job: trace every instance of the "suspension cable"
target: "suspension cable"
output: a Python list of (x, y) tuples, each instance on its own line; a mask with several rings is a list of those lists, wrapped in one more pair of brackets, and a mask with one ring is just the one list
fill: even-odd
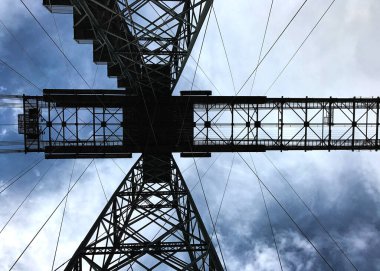
[(35, 184), (16, 209), (1, 229), (0, 231), (0, 235), (11, 221), (26, 201), (31, 195), (35, 190), (41, 182), (52, 167), (54, 164), (55, 166), (55, 162), (51, 164), (47, 169), (40, 177)]
[(291, 62), (295, 57), (298, 53), (307, 40), (319, 24), (326, 14), (330, 9), (333, 4), (334, 4), (335, 0), (333, 0), (313, 27), (300, 45), (297, 49), (293, 54), (287, 63), (280, 72), (271, 84), (266, 91), (264, 95), (268, 95), (267, 94), (272, 88), (277, 81), (284, 72)]
[[(219, 217), (224, 199), (226, 194), (227, 188), (229, 183), (232, 170), (234, 164), (235, 156), (235, 152), (231, 161), (231, 164), (226, 182), (223, 192), (222, 196), (217, 213), (215, 220), (215, 226), (211, 235), (211, 239), (210, 237), (211, 241), (215, 233), (216, 238), (217, 236), (216, 229)], [(221, 244), (220, 245), (219, 240), (217, 237), (217, 241), (219, 249), (219, 250), (221, 253), (222, 258), (225, 270), (227, 271), (227, 269), (226, 264), (222, 253)], [(207, 254), (209, 250), (210, 249), (210, 245), (209, 244)]]
[(87, 170), (91, 164), (94, 160), (93, 158), (83, 171), (62, 199), (51, 213), (49, 216), (30, 241), (12, 265), (10, 269), (8, 270), (12, 270), (15, 267), (17, 263), (21, 258), (32, 243), (38, 235), (46, 225), (57, 210), (66, 198), (68, 195), (76, 185), (81, 178)]
[[(224, 199), (230, 178), (230, 176), (234, 161), (235, 153), (231, 162), (231, 165), (222, 197), (218, 210), (216, 218), (214, 224), (211, 214), (208, 202), (205, 193), (202, 181), (199, 172), (194, 156), (193, 159), (195, 165), (199, 180), (192, 189), (193, 189), (200, 183), (206, 204), (212, 224), (213, 228), (213, 232), (210, 239), (212, 240), (213, 235), (215, 234), (217, 242), (222, 259), (225, 270), (227, 271), (227, 268), (219, 239), (217, 234), (216, 229), (217, 224), (221, 209)], [(216, 22), (219, 34), (222, 44), (227, 63), (235, 95), (237, 95), (235, 83), (230, 63), (228, 55), (221, 30), (218, 20), (216, 12), (213, 4), (211, 8)], [(202, 49), (205, 36), (204, 34), (202, 42), (201, 50), (198, 57), (197, 66), (198, 68), (198, 65)], [(212, 163), (202, 177), (205, 175), (215, 162), (217, 159)], [(195, 70), (193, 81), (195, 80), (196, 71)], [(207, 30), (208, 22), (207, 22), (205, 34)], [(208, 249), (209, 251), (211, 243), (210, 243)]]
[(235, 95), (236, 95), (236, 88), (234, 78), (233, 76), (231, 67), (229, 59), (226, 48), (223, 37), (218, 20), (214, 6), (212, 6), (212, 11), (214, 15), (214, 16), (217, 26), (220, 38), (221, 38), (222, 45), (224, 50), (224, 53), (226, 58), (229, 71), (233, 87)]
[[(56, 244), (55, 249), (52, 265), (51, 270), (53, 271), (56, 258), (57, 250), (58, 252), (58, 247), (60, 239), (63, 223), (65, 215), (68, 199), (68, 194), (67, 197), (66, 197), (63, 210), (58, 235)], [(69, 191), (71, 184), (73, 176), (75, 166), (76, 162), (76, 159), (74, 159), (74, 160), (70, 177), (67, 191)]]
[(27, 167), (34, 165), (34, 163), (36, 163), (40, 160), (44, 160), (44, 158), (40, 159), (37, 159), (29, 164), (29, 165), (26, 166), (17, 173), (10, 178), (1, 185), (0, 184), (0, 189), (1, 189), (14, 179), (19, 175), (21, 174), (29, 168)]
[[(209, 15), (207, 19), (206, 26), (202, 40), (200, 49), (197, 60), (196, 61), (196, 67), (194, 72), (192, 82), (191, 87), (190, 91), (191, 90), (192, 92), (195, 80), (195, 79), (197, 72), (203, 48), (205, 39), (207, 32), (211, 15), (211, 13), (209, 13)], [(213, 2), (211, 7), (212, 8), (213, 6)]]
[(330, 239), (336, 246), (342, 254), (349, 262), (354, 269), (358, 271), (357, 267), (355, 266), (343, 249), (329, 232), (327, 229), (317, 216), (311, 209), (287, 179), (285, 176), (269, 157), (268, 155), (264, 154), (266, 158), (278, 173), (291, 189), (293, 192), (302, 203), (312, 216), (319, 225), (328, 236)]
[(41, 69), (39, 65), (35, 62), (31, 56), (22, 44), (12, 32), (5, 24), (0, 18), (0, 23), (9, 34), (16, 42), (17, 44), (24, 52), (29, 59), (32, 64), (40, 71), (43, 76), (44, 74), (44, 73)]
[[(206, 195), (203, 185), (203, 183), (200, 175), (199, 170), (194, 157), (193, 156), (193, 161), (195, 165), (196, 170), (199, 181), (199, 182), (201, 186), (202, 193), (205, 201), (209, 216), (212, 224), (213, 230), (215, 233), (216, 239), (218, 244), (219, 250), (221, 254), (222, 259), (225, 270), (227, 271), (226, 263), (225, 262), (223, 252), (222, 252), (219, 240), (214, 221), (212, 217), (211, 212), (208, 201)], [(212, 244), (210, 242), (209, 246)], [(211, 240), (209, 241), (212, 242)]]
[[(262, 185), (258, 178), (257, 179), (260, 189), (263, 201), (265, 207), (266, 213), (270, 227), (273, 240), (276, 250), (281, 270), (283, 270), (283, 268), (279, 252), (279, 250), (275, 236), (274, 230), (270, 216), (264, 193), (262, 187)], [(250, 156), (253, 166), (253, 167), (258, 177), (258, 172), (255, 164), (251, 153), (250, 152)]]
[[(51, 15), (53, 19), (55, 28), (58, 38), (58, 40), (60, 44), (60, 46), (62, 50), (63, 53), (64, 51), (64, 49), (62, 40), (58, 27), (55, 17), (53, 12), (51, 12)], [(68, 75), (69, 73), (69, 66), (68, 68), (67, 62), (65, 62), (65, 65), (66, 69)], [(49, 0), (50, 10), (52, 10), (51, 0)], [(72, 77), (70, 77), (69, 84), (69, 86), (72, 82)]]
[(56, 271), (60, 269), (67, 263), (72, 259), (70, 258), (64, 262), (55, 269), (53, 270)]
[(14, 176), (14, 177), (10, 179), (0, 187), (0, 189), (3, 189), (0, 192), (0, 194), (10, 187), (15, 183), (22, 177), (27, 173), (29, 172), (34, 168), (45, 159), (43, 158), (42, 158), (38, 160), (34, 164), (23, 172), (22, 171), (21, 175), (16, 178), (16, 177), (18, 174)]
[(116, 163), (116, 162), (112, 157), (111, 159), (113, 162), (120, 170), (124, 175), (127, 175), (127, 173), (122, 169), (118, 163)]
[(258, 68), (268, 55), (288, 28), (290, 25), (294, 20), (304, 6), (308, 0), (305, 0), (296, 12), (288, 23), (276, 39), (268, 50), (264, 55), (263, 57), (259, 62), (251, 73), (241, 87), (237, 93), (238, 94), (242, 91), (244, 87), (248, 82), (252, 76), (257, 70)]
[[(203, 74), (206, 78), (211, 84), (213, 86), (220, 96), (222, 96), (222, 95), (219, 89), (218, 88), (213, 82), (204, 70), (200, 64), (198, 64), (198, 67), (199, 69)], [(190, 54), (190, 58), (195, 62), (196, 62), (195, 58)], [(196, 86), (195, 83), (194, 86)], [(182, 74), (181, 76), (183, 76)]]
[[(265, 29), (261, 44), (259, 55), (257, 63), (258, 66), (261, 58), (263, 48), (265, 42), (267, 31), (270, 19), (272, 10), (274, 0), (272, 0), (271, 3), (267, 18)], [(256, 78), (258, 70), (258, 68), (254, 73), (254, 75), (252, 83), (250, 93), (250, 97), (252, 94), (252, 93)]]
[(37, 23), (40, 27), (45, 33), (53, 43), (58, 49), (65, 58), (67, 61), (77, 73), (80, 77), (85, 83), (89, 88), (91, 88), (89, 84), (82, 75), (72, 62), (60, 47), (47, 31), (29, 8), (24, 2), (25, 1), (21, 0), (20, 1)]
[[(190, 91), (193, 91), (193, 88), (198, 68), (201, 55), (203, 49), (204, 43), (208, 28), (210, 20), (211, 15), (211, 11), (208, 15), (206, 25), (205, 30), (203, 34), (200, 50), (198, 56), (196, 63), (196, 67), (194, 72), (191, 86)], [(178, 142), (181, 140), (182, 134), (184, 128), (185, 122), (185, 115), (182, 119), (182, 122), (179, 134)], [(185, 110), (187, 110), (189, 105), (190, 99), (191, 96), (189, 96), (186, 102)], [(211, 7), (212, 9), (213, 3), (213, 2), (212, 2)]]
[[(291, 19), (282, 31), (274, 42), (265, 54), (261, 60), (259, 58), (259, 62), (246, 80), (241, 87), (237, 93), (235, 93), (234, 97), (235, 97), (242, 91), (244, 87), (248, 82), (252, 76), (257, 70), (261, 64), (273, 48), (281, 37), (285, 32), (290, 25), (294, 20), (298, 14), (304, 6), (308, 0), (305, 0)], [(220, 120), (221, 116), (221, 114), (219, 117)]]
[(30, 80), (25, 76), (19, 72), (14, 68), (7, 63), (7, 62), (0, 58), (0, 62), (9, 69), (16, 73), (18, 75), (31, 86), (35, 88), (40, 91), (41, 91), (41, 87), (38, 86)]
[(311, 245), (321, 258), (331, 270), (334, 270), (333, 267), (329, 264), (327, 260), (318, 249), (311, 240), (301, 228), (298, 224), (293, 218), (290, 214), (275, 196), (261, 179), (247, 162), (244, 158), (239, 152), (238, 154), (240, 157), (245, 163), (251, 171), (257, 178), (264, 187), (269, 193), (276, 202), (289, 218), (292, 222), (297, 228), (302, 235)]
[[(218, 89), (205, 72), (202, 67), (198, 64), (199, 68), (205, 76), (209, 82), (210, 82), (220, 95), (221, 95), (220, 91)], [(171, 29), (167, 30), (170, 31), (174, 36), (174, 31), (169, 27), (167, 22), (162, 18), (160, 18), (160, 19), (163, 23)], [(151, 2), (149, 2), (150, 7), (154, 10), (157, 15), (160, 16), (159, 12), (157, 10)], [(189, 79), (182, 73), (181, 76), (182, 77), (187, 81), (190, 83), (191, 83), (191, 80)], [(194, 61), (196, 64), (196, 61), (194, 57), (190, 53), (189, 55), (190, 59)], [(199, 89), (199, 88), (195, 83), (194, 85), (195, 87)]]
[(94, 161), (94, 167), (95, 167), (98, 178), (99, 181), (103, 192), (105, 198), (108, 203), (108, 198), (105, 191), (102, 180), (101, 180), (100, 176), (95, 160)]
[(227, 189), (230, 179), (231, 174), (235, 159), (235, 154), (237, 153), (234, 153), (231, 161), (231, 165), (229, 171), (226, 182), (223, 192), (221, 202), (220, 202), (217, 214), (215, 221), (215, 227), (216, 227), (220, 213), (221, 209), (226, 193)]
[[(203, 178), (209, 171), (221, 155), (220, 153), (208, 167), (204, 173), (203, 173), (201, 177)], [(190, 190), (191, 191), (192, 191), (197, 187), (200, 182), (199, 179)], [(196, 163), (192, 163), (193, 167), (195, 164)]]
[[(80, 73), (79, 71), (68, 58), (66, 54), (64, 53), (63, 48), (61, 49), (44, 27), (42, 25), (36, 17), (28, 7), (23, 1), (24, 0), (20, 0), (25, 7), (34, 19), (42, 29), (48, 36), (50, 39), (59, 50), (65, 57), (67, 60), (79, 75), (84, 81), (89, 88), (92, 89), (93, 87), (94, 86), (90, 87), (88, 83)], [(7, 63), (1, 59), (0, 58), (0, 62), (16, 73), (20, 76), (32, 86), (36, 88), (40, 91), (42, 92), (42, 88), (33, 83), (32, 81), (28, 79), (23, 75)], [(97, 98), (102, 104), (105, 108), (105, 106), (102, 100), (98, 97)], [(93, 85), (95, 84), (95, 79), (97, 71), (97, 69), (94, 76)], [(132, 143), (136, 144), (133, 140)], [(110, 25), (108, 25), (109, 29)], [(58, 31), (58, 35), (59, 37), (59, 33)]]

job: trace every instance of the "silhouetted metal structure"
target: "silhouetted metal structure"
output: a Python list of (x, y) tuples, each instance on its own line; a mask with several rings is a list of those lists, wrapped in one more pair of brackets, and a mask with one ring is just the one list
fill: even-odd
[[(131, 270), (223, 270), (217, 255), (189, 192), (168, 147), (174, 145), (171, 123), (176, 105), (164, 106), (161, 102), (169, 98), (180, 76), (213, 0), (189, 0), (185, 1), (167, 0), (134, 1), (126, 0), (44, 0), (44, 5), (53, 12), (74, 12), (74, 38), (79, 42), (92, 43), (94, 63), (107, 64), (109, 77), (117, 77), (119, 87), (127, 89), (123, 91), (45, 91), (44, 97), (24, 97), (24, 114), (18, 118), (24, 135), (26, 151), (45, 151), (48, 158), (85, 157), (128, 157), (129, 152), (143, 152), (142, 156), (133, 167), (113, 196), (64, 270), (118, 270), (124, 267)], [(125, 104), (132, 96), (136, 104), (129, 106)], [(126, 142), (136, 149), (127, 151)]]
[(124, 90), (45, 90), (44, 96), (24, 96), (25, 114), (19, 118), (25, 129), (25, 152), (45, 152), (47, 158), (75, 158), (130, 157), (131, 153), (164, 153), (181, 152), (183, 156), (204, 156), (212, 152), (257, 152), (271, 150), (379, 150), (379, 110), (380, 98), (268, 98), (263, 96), (237, 97), (222, 96), (216, 97), (209, 96), (210, 92), (191, 92), (193, 96), (186, 92), (181, 96), (160, 97), (154, 100), (145, 100), (148, 110), (144, 109), (144, 100), (139, 96), (127, 96)]
[(177, 165), (171, 155), (163, 155), (157, 156), (144, 153), (137, 161), (115, 192), (66, 267), (66, 270), (118, 270), (124, 267), (128, 270), (169, 270), (219, 270), (223, 270), (214, 248), (192, 198)]
[(213, 0), (189, 0), (185, 1), (167, 0), (43, 0), (44, 5), (52, 12), (74, 12), (74, 39), (81, 43), (92, 43), (94, 63), (107, 64), (109, 76), (117, 78), (119, 87), (127, 90), (44, 90), (44, 96), (23, 96), (24, 113), (19, 116), (19, 133), (24, 135), (25, 152), (45, 152), (47, 158), (89, 158), (130, 157), (132, 153), (143, 153), (115, 192), (64, 270), (169, 270), (224, 270), (188, 189), (172, 156), (171, 152), (181, 152), (182, 156), (210, 156), (211, 152), (231, 152), (279, 150), (379, 150), (379, 98), (278, 98), (256, 97), (212, 97), (210, 91), (184, 91), (177, 97), (171, 95), (212, 4)]
[(109, 77), (118, 77), (118, 86), (127, 88), (128, 92), (135, 92), (141, 94), (146, 91), (146, 95), (158, 96), (171, 94), (183, 70), (213, 0), (151, 0), (145, 1), (117, 0), (43, 0), (44, 5), (53, 12), (73, 12), (74, 24), (74, 39), (80, 43), (93, 43), (93, 59), (96, 64), (107, 64)]

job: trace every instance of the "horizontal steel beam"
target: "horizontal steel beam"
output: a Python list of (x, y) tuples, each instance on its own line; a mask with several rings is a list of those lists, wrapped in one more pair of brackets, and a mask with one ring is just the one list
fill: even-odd
[(164, 153), (181, 152), (183, 157), (206, 156), (213, 152), (262, 152), (272, 150), (379, 150), (379, 110), (380, 98), (270, 98), (263, 96), (237, 97), (233, 96), (217, 97), (197, 94), (193, 96), (173, 96), (154, 99), (143, 99), (138, 96), (126, 95), (125, 91), (111, 90), (45, 90), (43, 96), (25, 96), (23, 100), (24, 114), (19, 116), (19, 131), (24, 134), (26, 152), (35, 151), (44, 151), (49, 158), (102, 157), (120, 157), (131, 153), (160, 152)]

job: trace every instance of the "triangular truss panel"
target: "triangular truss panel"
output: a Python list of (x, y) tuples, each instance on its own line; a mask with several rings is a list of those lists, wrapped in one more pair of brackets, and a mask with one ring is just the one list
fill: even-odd
[(219, 260), (188, 189), (174, 160), (171, 155), (142, 155), (131, 169), (102, 212), (68, 264), (65, 270), (223, 270)]
[(144, 91), (153, 91), (160, 95), (170, 95), (174, 88), (186, 63), (204, 21), (213, 1), (209, 0), (125, 0), (93, 0), (89, 1), (83, 0), (44, 0), (44, 5), (53, 12), (72, 11), (74, 16), (74, 39), (81, 43), (93, 43), (94, 61), (99, 64), (108, 64), (108, 76), (118, 78), (118, 86), (126, 88), (137, 93)]

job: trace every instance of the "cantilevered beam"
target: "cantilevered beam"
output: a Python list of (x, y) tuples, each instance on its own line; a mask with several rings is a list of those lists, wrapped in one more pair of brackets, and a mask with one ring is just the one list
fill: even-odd
[[(268, 98), (264, 96), (249, 97), (173, 96), (144, 100), (139, 96), (127, 96), (123, 90), (45, 90), (44, 96), (24, 96), (24, 114), (19, 116), (21, 131), (24, 135), (26, 152), (41, 151), (46, 153), (48, 157), (97, 157), (128, 156), (132, 153), (156, 152), (160, 153), (183, 152), (185, 157), (194, 154), (204, 156), (212, 152), (257, 152), (273, 150), (379, 150), (379, 98)], [(147, 106), (148, 111), (143, 107), (144, 102)]]

